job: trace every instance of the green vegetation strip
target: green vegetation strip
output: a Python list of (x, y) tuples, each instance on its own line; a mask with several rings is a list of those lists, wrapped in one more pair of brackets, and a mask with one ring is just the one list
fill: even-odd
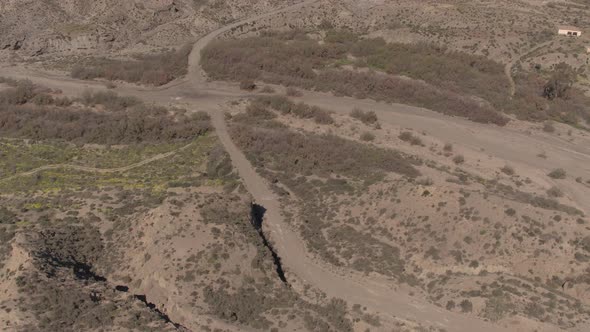
[[(147, 189), (162, 190), (171, 186), (195, 183), (201, 172), (199, 170), (206, 162), (208, 153), (214, 146), (215, 138), (211, 136), (204, 136), (195, 140), (194, 144), (185, 149), (180, 150), (171, 157), (155, 161), (122, 173), (111, 173), (89, 172), (64, 168), (46, 170), (24, 177), (15, 177), (5, 181), (0, 181), (0, 193), (33, 192), (38, 191), (45, 192), (51, 192), (69, 189), (74, 190), (101, 187), (122, 187), (128, 189)], [(90, 156), (91, 160), (97, 156)]]

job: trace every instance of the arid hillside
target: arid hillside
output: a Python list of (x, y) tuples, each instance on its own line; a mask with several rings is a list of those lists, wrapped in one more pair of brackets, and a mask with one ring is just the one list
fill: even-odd
[[(590, 330), (590, 103), (588, 72), (590, 29), (590, 1), (342, 0), (99, 0), (8, 0), (0, 2), (0, 330), (13, 332), (98, 331), (232, 332), (237, 331), (394, 332), (585, 332)], [(560, 25), (581, 31), (581, 37), (558, 35)]]
[(42, 1), (20, 0), (7, 0), (0, 3), (0, 49), (21, 51), (24, 56), (41, 55), (48, 53), (100, 54), (119, 50), (127, 47), (148, 49), (156, 47), (176, 46), (192, 40), (207, 31), (222, 24), (260, 12), (264, 12), (289, 3), (289, 1), (272, 0), (264, 1), (252, 1), (234, 0), (230, 1), (202, 0), (101, 0), (97, 1), (79, 0), (54, 0)]

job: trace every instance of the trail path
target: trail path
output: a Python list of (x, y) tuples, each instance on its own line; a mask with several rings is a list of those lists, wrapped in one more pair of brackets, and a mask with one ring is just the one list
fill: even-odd
[(117, 173), (121, 173), (129, 171), (166, 158), (171, 157), (177, 153), (186, 149), (195, 143), (191, 143), (189, 144), (170, 152), (158, 154), (136, 163), (121, 167), (113, 168), (98, 168), (72, 164), (58, 164), (46, 165), (27, 171), (18, 173), (6, 178), (0, 179), (0, 182), (4, 182), (12, 180), (19, 177), (24, 177), (33, 175), (43, 171), (59, 169), (67, 169), (92, 173), (106, 174)]
[[(311, 257), (297, 231), (293, 230), (283, 217), (279, 201), (267, 182), (259, 175), (242, 152), (232, 141), (227, 129), (221, 105), (240, 97), (247, 97), (253, 95), (240, 90), (235, 84), (220, 82), (208, 82), (199, 65), (201, 52), (206, 45), (222, 34), (241, 25), (273, 15), (292, 12), (318, 1), (308, 0), (285, 8), (239, 21), (213, 31), (196, 42), (189, 58), (189, 74), (187, 78), (153, 89), (124, 85), (117, 88), (119, 94), (130, 95), (161, 104), (178, 103), (184, 107), (207, 111), (210, 115), (218, 137), (229, 154), (247, 189), (256, 201), (265, 208), (264, 230), (280, 257), (289, 278), (296, 278), (324, 292), (329, 296), (341, 298), (351, 304), (359, 304), (382, 314), (384, 324), (395, 318), (406, 319), (458, 332), (515, 331), (515, 326), (506, 327), (484, 321), (475, 317), (447, 311), (417, 297), (413, 297), (401, 290), (394, 289), (386, 278), (369, 277), (349, 271), (338, 270)], [(388, 104), (307, 91), (301, 101), (324, 107), (339, 113), (348, 114), (353, 107), (374, 110), (381, 121), (425, 131), (441, 140), (472, 148), (484, 149), (491, 155), (539, 172), (558, 167), (573, 169), (573, 174), (590, 178), (590, 168), (582, 165), (590, 165), (590, 139), (586, 138), (574, 145), (560, 138), (547, 136), (537, 137), (524, 135), (516, 129), (482, 125), (419, 108), (397, 104)], [(104, 89), (101, 83), (74, 80), (66, 77), (19, 68), (0, 68), (0, 75), (27, 78), (49, 87), (62, 89), (65, 94), (76, 95), (89, 88)], [(171, 155), (161, 155), (122, 168), (103, 170), (74, 166), (70, 168), (100, 172), (122, 172)], [(539, 166), (536, 156), (540, 148), (552, 157)], [(506, 66), (506, 73), (511, 82), (511, 95), (516, 91), (511, 75), (511, 69), (517, 59)], [(581, 192), (578, 199), (580, 206), (587, 207), (587, 200)], [(26, 172), (33, 174), (43, 169)], [(545, 45), (541, 44), (527, 54)], [(45, 166), (57, 168), (65, 165)]]
[(506, 64), (504, 70), (510, 86), (510, 96), (513, 97), (516, 92), (516, 84), (512, 75), (512, 70), (515, 64), (523, 58), (528, 55), (542, 48), (547, 46), (553, 42), (552, 40), (539, 44), (518, 55)]

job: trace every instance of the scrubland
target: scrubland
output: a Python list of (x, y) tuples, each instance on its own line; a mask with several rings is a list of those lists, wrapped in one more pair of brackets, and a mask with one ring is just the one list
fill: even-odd
[[(375, 131), (371, 113), (356, 108), (349, 116), (332, 114), (331, 124), (319, 124), (311, 117), (301, 117), (273, 105), (286, 104), (283, 96), (259, 98), (236, 108), (231, 112), (230, 129), (232, 137), (256, 168), (269, 182), (280, 197), (288, 220), (315, 255), (336, 267), (350, 269), (369, 275), (376, 273), (392, 279), (394, 284), (406, 285), (447, 310), (476, 315), (494, 322), (502, 322), (515, 316), (553, 324), (566, 329), (588, 322), (590, 313), (581, 291), (587, 284), (584, 261), (586, 256), (584, 230), (587, 224), (586, 216), (560, 195), (552, 194), (559, 189), (549, 188), (546, 194), (537, 194), (534, 183), (510, 166), (505, 166), (494, 175), (493, 170), (485, 175), (468, 171), (475, 162), (464, 156), (451, 145), (405, 129), (383, 124)], [(369, 144), (357, 134), (364, 129), (376, 134)], [(564, 280), (559, 271), (571, 269), (569, 276)]]
[(328, 30), (320, 41), (311, 37), (307, 31), (300, 30), (289, 32), (269, 32), (257, 37), (223, 40), (212, 43), (203, 50), (202, 66), (213, 79), (240, 81), (247, 79), (349, 96), (420, 106), (445, 114), (465, 117), (476, 122), (504, 125), (510, 120), (503, 113), (525, 120), (536, 121), (554, 120), (584, 126), (588, 119), (587, 99), (581, 91), (571, 85), (575, 79), (569, 66), (564, 64), (545, 74), (531, 72), (520, 74), (516, 80), (517, 85), (515, 97), (510, 97), (508, 81), (502, 64), (481, 56), (448, 49), (434, 44), (421, 43), (415, 44), (389, 43), (380, 38), (366, 38), (345, 30)]

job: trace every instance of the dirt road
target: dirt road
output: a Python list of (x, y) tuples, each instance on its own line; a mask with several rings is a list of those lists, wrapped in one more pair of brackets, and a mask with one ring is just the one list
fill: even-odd
[[(266, 208), (264, 229), (280, 256), (289, 277), (296, 278), (324, 292), (329, 296), (342, 298), (352, 305), (357, 303), (385, 316), (382, 325), (387, 326), (387, 320), (396, 317), (459, 332), (517, 330), (515, 326), (505, 327), (491, 324), (477, 318), (447, 311), (392, 287), (385, 278), (366, 277), (347, 271), (339, 271), (310, 257), (298, 232), (291, 229), (282, 216), (280, 203), (268, 184), (255, 170), (243, 154), (230, 139), (220, 105), (237, 98), (251, 95), (238, 89), (236, 85), (222, 82), (208, 82), (199, 65), (201, 50), (219, 35), (242, 24), (281, 12), (293, 11), (317, 1), (306, 1), (299, 4), (237, 22), (214, 31), (196, 42), (189, 59), (189, 74), (187, 78), (157, 89), (140, 88), (130, 85), (122, 85), (116, 91), (121, 94), (134, 96), (161, 104), (181, 104), (194, 110), (204, 110), (210, 114), (218, 136), (228, 152), (246, 187), (258, 203)], [(444, 141), (474, 149), (485, 149), (489, 154), (540, 174), (548, 169), (562, 167), (569, 172), (590, 179), (590, 152), (590, 139), (584, 138), (574, 145), (559, 137), (541, 136), (529, 136), (513, 128), (504, 128), (477, 124), (462, 119), (445, 116), (431, 111), (404, 105), (379, 103), (374, 101), (337, 97), (324, 93), (306, 92), (302, 100), (341, 113), (349, 113), (353, 106), (376, 111), (381, 121), (421, 130)], [(104, 89), (101, 83), (80, 81), (58, 75), (38, 72), (13, 67), (0, 69), (0, 75), (27, 78), (44, 85), (62, 89), (65, 94), (76, 95), (87, 89)], [(587, 212), (588, 204), (583, 192), (579, 192), (577, 200), (580, 208)], [(540, 165), (536, 155), (541, 150), (552, 156)]]

